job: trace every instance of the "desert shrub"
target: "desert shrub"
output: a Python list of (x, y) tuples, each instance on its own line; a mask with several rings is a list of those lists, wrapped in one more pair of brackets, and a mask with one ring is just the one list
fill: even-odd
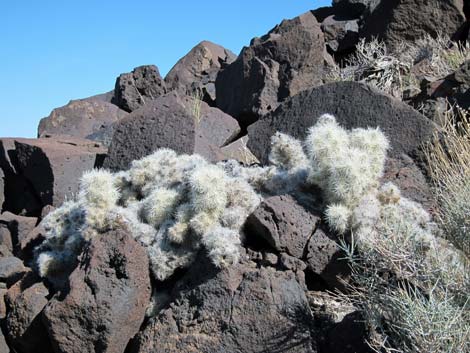
[(427, 153), (431, 176), (434, 181), (439, 208), (437, 224), (433, 223), (429, 214), (419, 205), (402, 197), (399, 190), (393, 184), (387, 183), (366, 194), (353, 210), (348, 210), (350, 224), (346, 229), (352, 230), (351, 241), (343, 240), (343, 248), (352, 267), (352, 297), (355, 305), (361, 309), (372, 331), (370, 344), (376, 351), (395, 352), (461, 352), (470, 350), (470, 303), (468, 297), (470, 282), (468, 255), (469, 232), (467, 227), (469, 219), (468, 168), (470, 160), (469, 125), (465, 112), (461, 112), (457, 120), (452, 113), (455, 109), (447, 111), (452, 118), (436, 136)]
[(420, 83), (423, 77), (429, 80), (438, 80), (457, 70), (461, 64), (470, 59), (470, 49), (469, 44), (462, 44), (453, 42), (442, 36), (435, 38), (428, 36), (412, 43), (405, 42), (392, 52), (388, 50), (385, 44), (375, 39), (368, 42), (363, 39), (359, 42), (354, 53), (344, 61), (343, 66), (333, 67), (327, 78), (330, 81), (357, 81), (366, 83), (388, 94), (401, 99), (414, 95), (420, 91)]

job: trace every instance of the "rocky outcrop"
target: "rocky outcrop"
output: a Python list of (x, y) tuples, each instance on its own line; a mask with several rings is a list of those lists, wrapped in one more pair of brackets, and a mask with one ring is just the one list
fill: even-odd
[(217, 106), (225, 112), (237, 118), (241, 125), (245, 126), (255, 121), (261, 116), (275, 109), (279, 103), (303, 90), (322, 84), (325, 65), (325, 60), (331, 59), (325, 51), (324, 37), (319, 24), (311, 12), (308, 12), (291, 20), (286, 20), (262, 37), (253, 39), (248, 47), (243, 48), (237, 60), (220, 72), (216, 80), (217, 98)]
[(0, 211), (1, 213), (4, 201), (4, 176), (5, 178), (3, 170), (0, 167)]
[(67, 105), (54, 109), (48, 117), (42, 119), (39, 124), (38, 131), (38, 137), (46, 137), (62, 135), (93, 139), (100, 142), (104, 142), (102, 136), (104, 136), (103, 131), (112, 124), (128, 115), (125, 111), (120, 109), (112, 103), (96, 97), (92, 97), (84, 99), (70, 101)]
[(304, 255), (306, 245), (316, 228), (321, 219), (321, 215), (317, 215), (308, 211), (302, 206), (290, 195), (282, 195), (266, 198), (250, 216), (247, 221), (246, 227), (250, 233), (262, 238), (274, 249), (278, 252), (284, 252), (297, 258), (302, 259)]
[(321, 28), (324, 34), (326, 46), (332, 52), (338, 54), (351, 52), (355, 47), (359, 40), (359, 19), (352, 19), (348, 17), (343, 17), (336, 15), (331, 15), (324, 19), (321, 24)]
[(16, 252), (20, 243), (27, 237), (30, 232), (34, 229), (38, 222), (38, 218), (34, 217), (27, 217), (16, 215), (9, 212), (5, 212), (0, 215), (0, 232), (2, 232), (2, 226), (6, 227), (5, 233), (8, 232), (8, 235), (5, 234), (5, 240), (8, 236), (10, 242), (11, 250)]
[(397, 48), (404, 41), (414, 41), (429, 35), (434, 37), (440, 34), (454, 37), (464, 25), (465, 17), (463, 10), (464, 0), (410, 0), (394, 1), (382, 0), (377, 5), (371, 14), (367, 18), (361, 31), (360, 35), (367, 38), (377, 37), (391, 47)]
[(122, 109), (128, 112), (131, 112), (147, 104), (151, 101), (156, 99), (166, 92), (165, 82), (160, 75), (158, 68), (154, 65), (148, 65), (135, 68), (131, 73), (125, 73), (120, 75), (116, 80), (114, 95), (112, 102)]
[(334, 115), (339, 123), (348, 129), (362, 127), (378, 126), (390, 140), (391, 148), (385, 170), (385, 180), (394, 182), (402, 188), (405, 196), (422, 203), (429, 209), (435, 208), (432, 194), (420, 167), (422, 155), (421, 148), (425, 142), (429, 140), (436, 128), (435, 124), (403, 102), (390, 97), (362, 83), (346, 82), (329, 84), (303, 92), (285, 102), (275, 111), (248, 128), (249, 138), (248, 147), (262, 163), (266, 163), (271, 137), (277, 130), (298, 138), (303, 139), (308, 128), (313, 125), (322, 114), (329, 113)]
[(231, 63), (236, 59), (236, 55), (230, 51), (218, 45), (208, 41), (202, 41), (187, 54), (177, 62), (169, 72), (165, 78), (166, 85), (168, 90), (176, 90), (181, 94), (200, 98), (211, 106), (215, 106), (216, 98), (215, 81), (218, 73), (221, 68)]
[(388, 96), (362, 83), (350, 82), (340, 82), (326, 85), (303, 92), (293, 97), (284, 103), (275, 111), (248, 128), (249, 138), (248, 147), (258, 157), (260, 161), (266, 163), (271, 136), (277, 131), (286, 133), (294, 137), (303, 139), (309, 127), (315, 124), (317, 120), (322, 114), (329, 113), (335, 116), (339, 124), (348, 129), (360, 127), (380, 127), (390, 140), (391, 146), (389, 153), (391, 157), (399, 156), (403, 153), (416, 157), (420, 146), (431, 137), (434, 130), (434, 124), (406, 104)]
[(180, 96), (175, 92), (170, 92), (136, 111), (118, 123), (110, 147), (108, 156), (105, 161), (104, 167), (114, 170), (127, 169), (132, 161), (150, 154), (159, 148), (170, 148), (180, 153), (197, 153), (213, 161), (223, 159), (220, 148), (236, 137), (240, 130), (236, 121), (216, 108), (211, 108), (205, 103), (186, 96)]
[(458, 104), (461, 108), (468, 109), (470, 108), (470, 60), (468, 60), (460, 66), (456, 71), (443, 79), (429, 84), (425, 89), (426, 98), (431, 99), (444, 98), (453, 104)]
[(44, 319), (55, 352), (79, 353), (94, 352), (123, 353), (130, 339), (137, 333), (144, 319), (145, 312), (150, 300), (150, 288), (149, 265), (146, 252), (123, 228), (100, 235), (92, 239), (90, 244), (83, 254), (79, 265), (69, 278), (69, 292), (57, 294), (51, 299), (44, 312)]
[(24, 266), (22, 261), (15, 257), (12, 256), (8, 257), (4, 257), (0, 258), (0, 282), (6, 283), (7, 286), (11, 285), (21, 278), (24, 273), (26, 272), (26, 268)]
[(5, 209), (17, 213), (21, 213), (39, 215), (44, 205), (60, 205), (78, 191), (78, 181), (83, 172), (101, 166), (106, 150), (100, 144), (87, 140), (70, 137), (56, 138), (26, 139), (18, 139), (2, 140), (3, 146), (7, 145), (6, 155), (10, 157), (9, 161), (4, 158), (2, 168), (5, 173)]
[(39, 346), (42, 352), (47, 353), (52, 352), (47, 335), (47, 332), (41, 320), (42, 312), (48, 301), (47, 297), (49, 293), (48, 289), (41, 283), (26, 283), (29, 281), (25, 281), (17, 286), (10, 288), (6, 296), (6, 300), (8, 313), (6, 320), (6, 324), (8, 335), (13, 347), (19, 352), (25, 353), (37, 351)]
[(196, 261), (195, 265), (176, 285), (173, 295), (175, 299), (171, 305), (165, 306), (137, 337), (131, 350), (134, 353), (151, 353), (228, 352), (317, 352), (315, 336), (311, 330), (312, 318), (303, 289), (297, 282), (293, 273), (277, 271), (273, 268), (257, 268), (247, 263), (238, 265), (220, 272), (203, 261)]

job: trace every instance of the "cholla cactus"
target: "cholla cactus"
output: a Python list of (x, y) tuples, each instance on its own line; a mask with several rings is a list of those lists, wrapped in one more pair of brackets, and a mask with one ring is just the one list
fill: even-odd
[(81, 179), (80, 190), (76, 201), (67, 203), (47, 217), (43, 223), (46, 230), (46, 241), (36, 249), (36, 264), (40, 275), (54, 280), (60, 272), (66, 276), (73, 268), (84, 244), (92, 237), (109, 229), (126, 225), (134, 238), (148, 250), (152, 272), (157, 280), (166, 280), (176, 269), (188, 267), (203, 247), (216, 266), (224, 267), (238, 261), (240, 240), (239, 233), (247, 217), (259, 204), (260, 198), (248, 181), (227, 174), (221, 165), (212, 165), (199, 156), (180, 155), (168, 149), (161, 149), (152, 154), (132, 163), (130, 170), (113, 174), (103, 170), (96, 170), (85, 173)]
[(382, 175), (388, 144), (386, 137), (377, 129), (356, 129), (348, 131), (340, 127), (333, 116), (324, 114), (310, 130), (304, 142), (281, 133), (273, 135), (270, 159), (273, 165), (244, 167), (233, 160), (212, 165), (198, 155), (179, 155), (170, 149), (161, 149), (133, 163), (128, 171), (113, 174), (102, 170), (89, 171), (82, 178), (77, 200), (66, 204), (46, 217), (43, 223), (46, 230), (46, 241), (36, 249), (37, 268), (41, 276), (52, 277), (71, 271), (84, 244), (96, 234), (126, 224), (133, 237), (147, 249), (153, 275), (157, 280), (165, 280), (178, 269), (190, 266), (198, 253), (205, 253), (217, 267), (225, 267), (239, 260), (240, 234), (245, 221), (258, 205), (263, 197), (290, 192), (305, 192), (312, 183), (320, 187), (324, 195), (326, 220), (332, 228), (341, 233), (353, 230), (367, 239), (380, 235), (383, 218), (404, 220), (426, 239), (429, 234), (429, 215), (416, 204), (401, 197), (397, 188), (389, 184), (379, 187), (379, 179)]

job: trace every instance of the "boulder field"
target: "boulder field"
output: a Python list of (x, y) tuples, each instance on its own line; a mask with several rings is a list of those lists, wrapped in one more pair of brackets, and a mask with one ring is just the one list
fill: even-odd
[(198, 154), (213, 163), (234, 159), (241, 164), (265, 165), (268, 161), (271, 137), (278, 131), (303, 140), (307, 131), (325, 113), (332, 114), (346, 129), (378, 127), (389, 137), (391, 147), (382, 179), (397, 184), (405, 196), (424, 205), (431, 213), (435, 206), (423, 165), (422, 147), (437, 130), (439, 122), (419, 106), (435, 106), (445, 99), (466, 109), (470, 106), (470, 62), (466, 61), (457, 70), (436, 80), (422, 80), (420, 92), (407, 101), (392, 97), (362, 82), (330, 82), (328, 72), (354, 51), (359, 41), (378, 38), (391, 48), (440, 33), (462, 42), (469, 38), (469, 4), (462, 0), (333, 0), (332, 6), (313, 10), (281, 22), (263, 36), (254, 38), (237, 55), (219, 45), (206, 41), (198, 43), (163, 78), (155, 65), (140, 66), (118, 76), (112, 91), (88, 98), (70, 101), (67, 105), (55, 109), (39, 123), (37, 139), (0, 137), (0, 353), (61, 353), (78, 352), (137, 353), (248, 352), (363, 353), (372, 351), (366, 343), (368, 331), (357, 308), (340, 304), (331, 292), (348, 293), (349, 270), (337, 235), (325, 224), (320, 191), (306, 199), (283, 191), (262, 200), (244, 223), (239, 263), (225, 269), (218, 269), (200, 253), (190, 268), (176, 273), (162, 282), (151, 278), (147, 253), (126, 227), (105, 230), (86, 244), (66, 284), (59, 288), (39, 276), (33, 260), (35, 247), (43, 242), (46, 231), (42, 221), (49, 213), (77, 195), (81, 174), (94, 168), (116, 172), (126, 170), (133, 162), (160, 148), (169, 148), (183, 154)]

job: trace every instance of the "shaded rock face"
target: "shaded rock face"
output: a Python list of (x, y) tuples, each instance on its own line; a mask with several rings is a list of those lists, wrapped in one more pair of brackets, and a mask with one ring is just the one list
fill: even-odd
[(382, 0), (333, 0), (332, 5), (335, 11), (340, 13), (344, 15), (348, 15), (352, 17), (357, 17), (366, 16), (371, 13), (380, 2)]
[(384, 42), (391, 47), (396, 47), (403, 41), (414, 41), (424, 37), (428, 34), (434, 37), (439, 33), (452, 37), (456, 34), (465, 22), (465, 16), (463, 12), (464, 0), (382, 0), (366, 20), (360, 34), (364, 37), (369, 38), (376, 37)]
[[(236, 121), (216, 108), (211, 108), (205, 103), (186, 96), (180, 96), (175, 92), (171, 92), (135, 111), (115, 126), (115, 131), (104, 166), (112, 170), (123, 170), (129, 168), (131, 162), (150, 154), (159, 148), (170, 148), (180, 153), (197, 153), (213, 161), (223, 159), (220, 147), (226, 144), (238, 135), (240, 129)], [(198, 114), (194, 112), (195, 104), (199, 104)]]
[(216, 80), (217, 98), (217, 106), (225, 112), (235, 117), (245, 126), (253, 122), (259, 117), (275, 109), (280, 102), (301, 91), (321, 84), (325, 65), (325, 46), (323, 34), (317, 21), (312, 13), (308, 12), (291, 20), (285, 20), (261, 38), (255, 38), (251, 41), (250, 46), (243, 49), (236, 61), (220, 72)]
[(21, 175), (17, 169), (15, 143), (15, 139), (8, 138), (0, 139), (0, 174), (3, 174), (3, 198), (2, 211), (10, 211), (16, 214), (31, 215), (35, 215), (39, 213), (42, 207), (40, 199), (35, 193), (33, 188), (25, 176)]
[(138, 331), (144, 319), (146, 309), (150, 299), (150, 281), (146, 251), (123, 229), (101, 234), (91, 240), (90, 244), (83, 254), (79, 265), (70, 276), (70, 288), (68, 293), (58, 293), (51, 300), (44, 311), (44, 319), (55, 352), (71, 353), (76, 352), (107, 352), (111, 353), (124, 352), (128, 342)]
[(1, 213), (4, 201), (4, 177), (5, 177), (4, 173), (2, 169), (0, 169), (0, 211)]
[[(1, 164), (5, 174), (5, 209), (17, 213), (39, 215), (43, 206), (48, 205), (60, 206), (66, 199), (70, 199), (78, 190), (78, 181), (83, 172), (101, 166), (106, 150), (100, 144), (87, 140), (70, 137), (29, 139), (2, 139), (3, 146), (8, 146), (5, 155), (11, 157), (9, 161), (4, 158)], [(24, 195), (20, 194), (23, 188)]]
[(309, 331), (312, 318), (304, 292), (291, 271), (279, 272), (272, 268), (264, 268), (258, 269), (248, 264), (240, 264), (219, 273), (204, 261), (197, 261), (193, 268), (176, 284), (173, 303), (161, 310), (157, 317), (151, 321), (137, 337), (131, 350), (132, 353), (208, 352), (317, 352), (314, 334)]
[(38, 129), (38, 137), (47, 137), (61, 135), (73, 136), (83, 138), (89, 138), (100, 142), (104, 142), (100, 136), (104, 136), (102, 132), (105, 128), (128, 115), (124, 110), (119, 109), (116, 105), (96, 97), (70, 101), (67, 105), (53, 110), (49, 116), (41, 120)]
[(0, 328), (0, 353), (9, 353), (10, 351), (8, 346), (5, 340), (5, 338)]
[(47, 297), (49, 292), (43, 283), (24, 283), (17, 288), (13, 287), (9, 290), (6, 296), (6, 301), (8, 313), (6, 320), (7, 334), (12, 345), (19, 352), (25, 353), (38, 351), (39, 346), (42, 352), (48, 353), (52, 351), (48, 339), (46, 330), (41, 320), (42, 312), (48, 301)]
[(230, 51), (218, 45), (208, 41), (203, 41), (196, 46), (187, 54), (177, 62), (175, 66), (171, 69), (165, 78), (166, 85), (168, 90), (177, 90), (181, 94), (191, 96), (197, 96), (210, 105), (214, 107), (216, 100), (215, 80), (220, 69), (225, 66), (231, 63), (236, 59), (236, 55)]
[(292, 256), (301, 259), (304, 255), (306, 245), (316, 228), (320, 220), (320, 215), (312, 214), (303, 207), (290, 195), (283, 195), (279, 196), (275, 196), (265, 199), (251, 215), (247, 221), (246, 227), (254, 234), (263, 238), (268, 242), (270, 246), (279, 252), (285, 252)]
[[(34, 217), (28, 217), (20, 216), (13, 214), (9, 212), (5, 212), (0, 215), (0, 233), (3, 226), (6, 228), (3, 232), (5, 233), (5, 238), (9, 237), (10, 244), (9, 245), (11, 251), (15, 251), (17, 253), (19, 249), (19, 244), (24, 241), (32, 230), (34, 229), (38, 222), (38, 218)], [(6, 240), (7, 244), (8, 242), (7, 238)]]
[(335, 53), (342, 53), (351, 52), (355, 47), (359, 40), (359, 24), (357, 19), (349, 19), (346, 17), (331, 15), (324, 19), (324, 20), (321, 24), (321, 28), (324, 33), (326, 45), (329, 50)]
[(446, 98), (451, 103), (456, 104), (465, 109), (470, 109), (470, 60), (468, 60), (460, 66), (456, 71), (437, 83), (433, 83), (434, 89), (430, 92), (430, 97), (434, 99), (439, 98)]
[(115, 104), (122, 109), (128, 112), (131, 112), (143, 106), (162, 95), (166, 92), (165, 83), (159, 72), (158, 68), (154, 65), (147, 65), (135, 68), (131, 73), (125, 73), (120, 75), (116, 80), (113, 102)]
[(15, 257), (12, 256), (8, 257), (4, 257), (0, 258), (0, 282), (6, 283), (8, 286), (14, 283), (27, 271), (23, 264), (21, 260)]
[(348, 129), (362, 127), (362, 128), (378, 126), (388, 136), (392, 149), (388, 152), (391, 157), (399, 156), (404, 153), (414, 157), (418, 155), (419, 147), (432, 136), (435, 127), (433, 123), (404, 103), (388, 96), (362, 83), (350, 82), (340, 82), (326, 85), (303, 92), (286, 101), (275, 111), (248, 128), (249, 139), (248, 146), (263, 164), (267, 162), (271, 136), (277, 131), (283, 132), (297, 138), (303, 139), (309, 127), (315, 124), (318, 118), (325, 113), (334, 114), (339, 124)]

